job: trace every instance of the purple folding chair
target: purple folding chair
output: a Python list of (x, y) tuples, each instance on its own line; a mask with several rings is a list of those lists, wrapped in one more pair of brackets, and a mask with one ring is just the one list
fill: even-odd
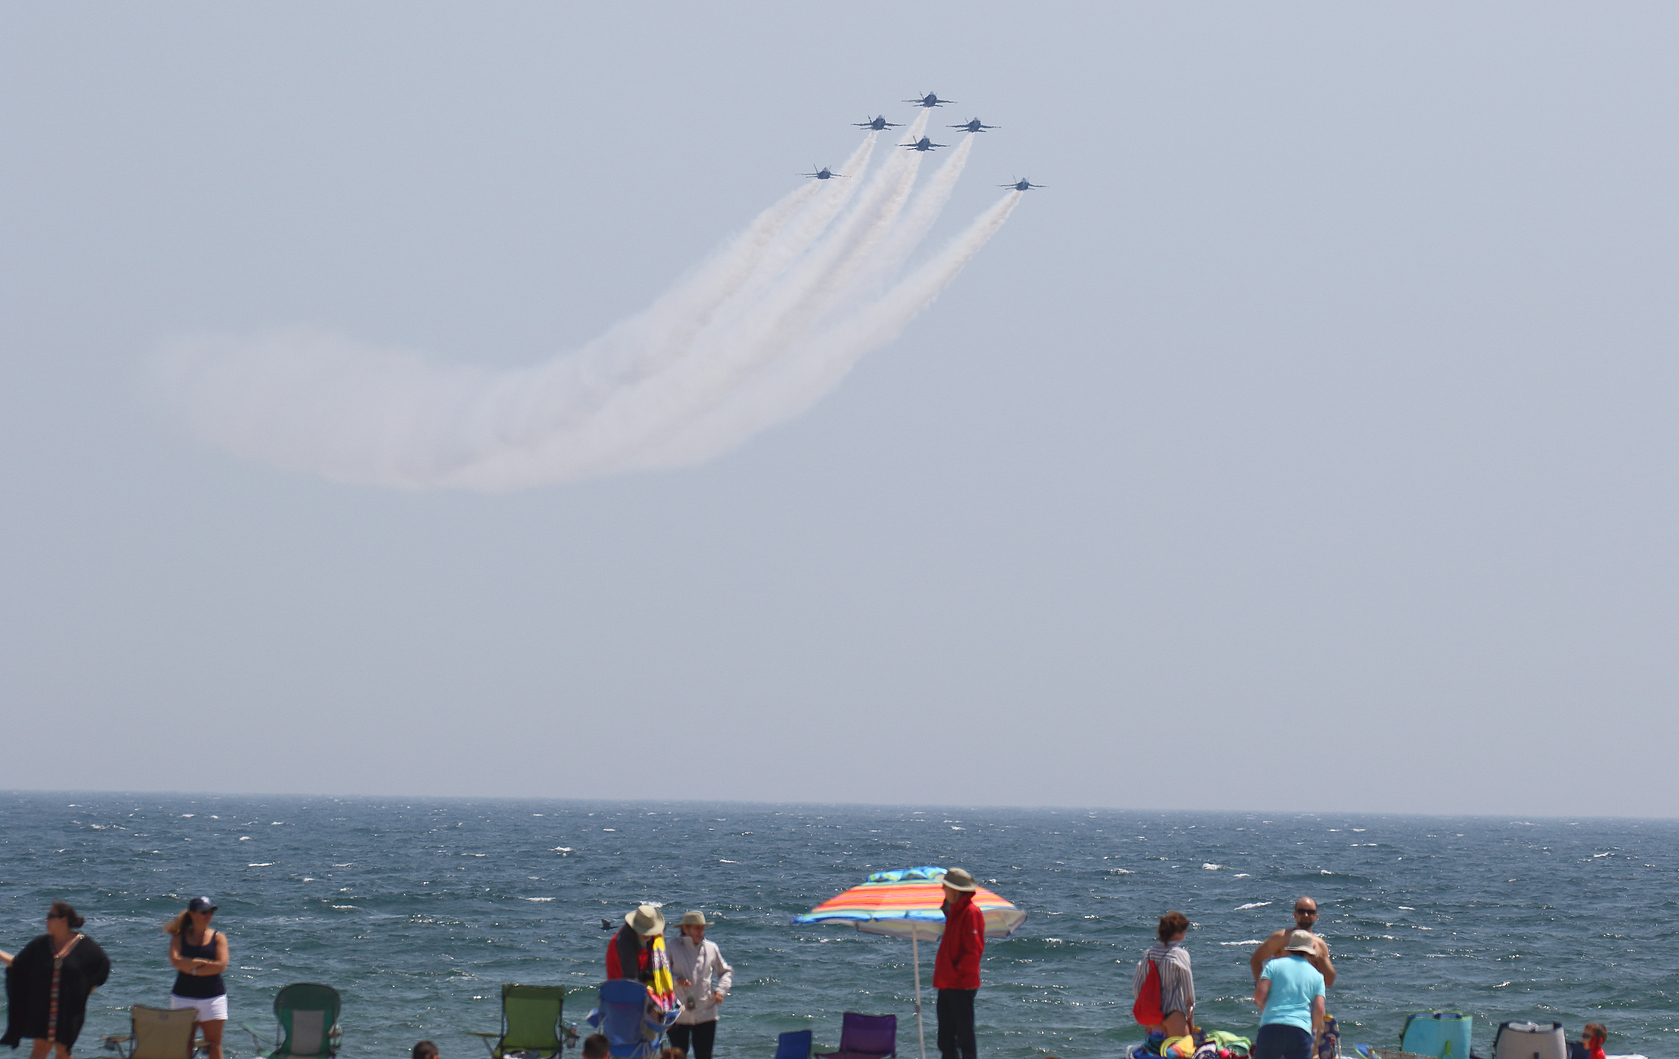
[(872, 1016), (846, 1011), (843, 1015), (841, 1038), (838, 1051), (830, 1053), (815, 1053), (817, 1059), (878, 1059), (895, 1056), (896, 1015)]

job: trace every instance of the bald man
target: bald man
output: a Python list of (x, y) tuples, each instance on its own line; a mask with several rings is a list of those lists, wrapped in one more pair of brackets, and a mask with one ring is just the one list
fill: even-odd
[(1307, 961), (1323, 975), (1325, 987), (1331, 987), (1335, 981), (1336, 973), (1330, 958), (1327, 942), (1316, 935), (1314, 930), (1318, 916), (1317, 902), (1309, 896), (1302, 896), (1294, 904), (1295, 927), (1278, 930), (1270, 935), (1255, 951), (1250, 958), (1250, 965), (1256, 986), (1260, 980), (1265, 964), (1272, 959), (1284, 956), (1288, 934), (1295, 929), (1312, 932), (1316, 942), (1316, 952), (1305, 954)]

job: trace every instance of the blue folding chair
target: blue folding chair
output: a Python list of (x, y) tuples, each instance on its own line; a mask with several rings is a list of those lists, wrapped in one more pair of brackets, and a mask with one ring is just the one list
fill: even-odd
[(665, 1031), (678, 1017), (680, 1011), (659, 1012), (655, 1006), (650, 1012), (648, 991), (643, 984), (625, 978), (601, 983), (597, 1007), (587, 1015), (586, 1021), (608, 1037), (612, 1059), (652, 1059), (658, 1055), (664, 1044)]
[(774, 1059), (811, 1059), (813, 1048), (813, 1030), (805, 1030), (783, 1032), (778, 1037), (778, 1045)]

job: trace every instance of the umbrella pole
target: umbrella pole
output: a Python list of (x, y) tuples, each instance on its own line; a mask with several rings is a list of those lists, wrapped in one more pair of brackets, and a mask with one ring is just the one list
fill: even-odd
[(926, 1059), (924, 1026), (923, 1021), (920, 988), (919, 961), (918, 952), (918, 938), (912, 932), (912, 961), (914, 965), (915, 995), (915, 1006), (917, 1021), (918, 1037), (921, 1059)]

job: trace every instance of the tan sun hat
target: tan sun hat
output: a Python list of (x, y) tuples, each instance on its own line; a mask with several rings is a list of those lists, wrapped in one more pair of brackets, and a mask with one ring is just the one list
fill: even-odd
[(680, 922), (680, 926), (688, 926), (692, 925), (703, 926), (710, 926), (702, 911), (689, 911), (684, 913)]
[(638, 906), (633, 912), (626, 914), (625, 921), (637, 934), (644, 936), (663, 933), (665, 929), (665, 920), (659, 909), (652, 905), (644, 903)]
[(1285, 951), (1295, 952), (1312, 953), (1316, 952), (1316, 936), (1310, 931), (1296, 929), (1289, 932)]
[(950, 868), (942, 878), (943, 885), (955, 890), (966, 892), (975, 892), (979, 888), (977, 883), (969, 872), (960, 868)]

